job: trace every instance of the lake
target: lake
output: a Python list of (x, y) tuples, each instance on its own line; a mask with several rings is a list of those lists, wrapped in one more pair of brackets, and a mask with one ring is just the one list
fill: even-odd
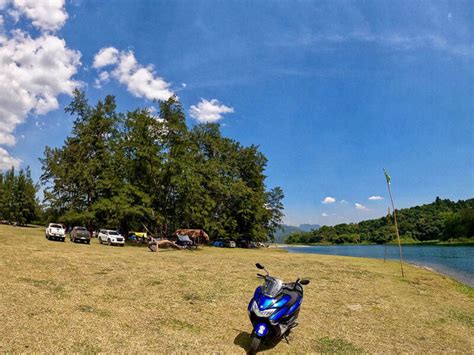
[[(474, 246), (429, 245), (402, 245), (403, 261), (414, 264), (431, 268), (439, 272), (450, 276), (464, 283), (474, 287)], [(384, 259), (384, 245), (322, 245), (320, 246), (298, 246), (294, 247), (288, 246), (283, 248), (290, 252), (297, 253), (307, 253), (335, 255)], [(387, 245), (387, 259), (399, 260), (399, 256), (398, 245)]]

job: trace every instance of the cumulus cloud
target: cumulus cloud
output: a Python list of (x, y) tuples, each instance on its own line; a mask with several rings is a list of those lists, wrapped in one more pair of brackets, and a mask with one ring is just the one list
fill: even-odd
[(322, 217), (326, 217), (329, 215), (325, 213), (322, 213), (321, 215)]
[(18, 168), (21, 162), (22, 161), (13, 157), (4, 149), (0, 147), (0, 171), (4, 171), (10, 169), (13, 165), (13, 167)]
[[(13, 0), (12, 3), (15, 9), (19, 14), (24, 16), (31, 20), (34, 26), (43, 31), (57, 31), (63, 26), (68, 17), (64, 6), (65, 0)], [(4, 5), (9, 1), (3, 1)], [(1, 0), (0, 2), (0, 9), (1, 7)]]
[(329, 197), (325, 197), (324, 200), (320, 201), (324, 204), (331, 204), (336, 202), (336, 199), (332, 197), (328, 196)]
[(114, 78), (121, 84), (126, 86), (128, 91), (137, 97), (145, 98), (151, 100), (166, 100), (175, 94), (170, 88), (170, 84), (160, 77), (156, 75), (153, 65), (144, 66), (138, 63), (132, 51), (119, 51), (113, 47), (107, 47), (100, 50), (94, 58), (93, 68), (99, 69), (113, 64), (114, 68), (109, 72), (101, 72), (99, 75), (99, 81), (96, 80), (96, 86), (101, 84), (102, 80), (101, 76), (105, 76)]
[(116, 64), (118, 62), (118, 58), (119, 52), (116, 48), (112, 47), (105, 47), (107, 48), (103, 48), (95, 55), (93, 63), (93, 67), (97, 69), (99, 69), (105, 66)]
[(212, 99), (209, 101), (205, 99), (201, 98), (201, 101), (196, 105), (192, 105), (190, 108), (190, 115), (200, 123), (213, 123), (218, 121), (222, 119), (222, 115), (226, 113), (233, 113), (234, 109), (233, 108), (220, 103), (217, 99)]
[[(59, 107), (58, 96), (62, 94), (71, 95), (74, 89), (82, 84), (73, 79), (80, 65), (80, 52), (68, 48), (64, 40), (52, 34), (63, 26), (68, 17), (64, 7), (64, 0), (0, 0), (0, 9), (16, 23), (22, 15), (30, 20), (33, 26), (40, 30), (40, 34), (35, 38), (23, 30), (15, 29), (6, 32), (0, 23), (0, 145), (7, 146), (12, 146), (16, 144), (14, 133), (17, 126), (25, 121), (28, 115), (43, 115)], [(21, 160), (11, 156), (7, 150), (0, 146), (0, 169), (8, 169), (12, 166), (17, 167), (21, 164)], [(3, 16), (0, 16), (0, 22), (3, 22)]]
[(98, 78), (96, 78), (94, 83), (94, 87), (100, 89), (102, 86), (102, 84), (109, 81), (110, 75), (107, 71), (104, 71), (99, 73)]
[(357, 203), (355, 203), (355, 208), (359, 210), (367, 210), (367, 207), (361, 204)]
[(377, 195), (372, 195), (374, 196), (371, 196), (367, 199), (372, 201), (375, 200), (381, 200), (385, 199), (381, 196)]
[(80, 53), (67, 48), (65, 41), (53, 35), (44, 34), (37, 38), (32, 38), (22, 30), (14, 30), (10, 38), (0, 35), (0, 145), (15, 145), (15, 140), (13, 132), (17, 125), (22, 124), (29, 113), (43, 115), (53, 110), (59, 107), (57, 96), (61, 94), (71, 95), (74, 88), (80, 86), (78, 82), (72, 79), (80, 64)]

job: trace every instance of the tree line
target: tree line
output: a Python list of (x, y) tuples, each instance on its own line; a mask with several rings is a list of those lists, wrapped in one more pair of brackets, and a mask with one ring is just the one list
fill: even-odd
[(40, 215), (39, 206), (36, 196), (38, 187), (33, 181), (29, 168), (19, 170), (17, 173), (13, 167), (4, 173), (0, 172), (0, 220), (11, 222), (20, 225), (26, 225), (33, 222)]
[[(396, 210), (398, 227), (401, 237), (407, 241), (428, 241), (437, 240), (446, 241), (474, 237), (474, 199), (462, 200), (455, 202), (448, 199), (441, 199), (437, 197), (434, 203), (404, 209)], [(317, 230), (293, 233), (287, 237), (286, 242), (292, 244), (331, 243), (339, 244), (344, 243), (376, 243), (380, 244), (392, 241), (397, 237), (391, 214), (381, 218), (363, 221), (358, 223), (340, 224), (333, 226), (323, 226)]]
[(255, 145), (245, 147), (235, 140), (222, 136), (219, 124), (200, 124), (187, 128), (184, 111), (176, 96), (159, 103), (159, 111), (155, 114), (145, 107), (124, 113), (118, 112), (114, 96), (108, 96), (91, 106), (83, 92), (76, 90), (72, 101), (64, 110), (74, 117), (72, 132), (66, 139), (62, 147), (46, 147), (41, 161), (42, 169), (41, 182), (44, 187), (45, 217), (48, 221), (61, 222), (70, 225), (84, 225), (91, 229), (112, 228), (125, 232), (147, 228), (158, 235), (168, 236), (177, 228), (198, 228), (206, 230), (212, 238), (224, 237), (247, 237), (257, 241), (263, 241), (272, 236), (281, 223), (283, 215), (283, 190), (278, 187), (267, 189), (264, 176), (267, 160)]

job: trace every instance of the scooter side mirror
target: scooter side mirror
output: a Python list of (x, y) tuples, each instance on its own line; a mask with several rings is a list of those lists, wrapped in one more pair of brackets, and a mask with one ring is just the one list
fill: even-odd
[(256, 267), (259, 269), (262, 269), (263, 271), (264, 267), (264, 266), (259, 263), (256, 263)]
[(300, 281), (300, 284), (303, 285), (307, 285), (311, 282), (309, 280), (305, 279), (304, 279)]

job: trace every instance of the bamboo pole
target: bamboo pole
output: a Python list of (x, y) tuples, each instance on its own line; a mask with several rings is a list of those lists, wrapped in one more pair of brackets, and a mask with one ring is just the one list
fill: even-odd
[[(387, 241), (385, 241), (384, 244), (384, 263), (386, 262), (387, 250)], [(387, 216), (388, 224), (390, 224), (390, 215), (391, 217), (390, 207), (388, 207), (388, 212)]]
[[(395, 209), (391, 191), (390, 186), (390, 182), (389, 177), (385, 180), (387, 181), (387, 185), (391, 201), (393, 211), (395, 228), (396, 228), (396, 233), (398, 242), (400, 258), (400, 265), (401, 269), (402, 277), (404, 277), (403, 260), (401, 244), (396, 217), (396, 211)], [(384, 169), (384, 172), (387, 178), (388, 174), (387, 174)]]

